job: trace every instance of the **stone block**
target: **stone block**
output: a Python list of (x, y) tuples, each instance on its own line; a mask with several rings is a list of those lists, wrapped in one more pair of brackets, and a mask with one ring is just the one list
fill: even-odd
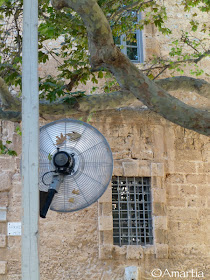
[(180, 137), (182, 138), (176, 138), (175, 145), (175, 149), (180, 150), (194, 150), (195, 148), (194, 144), (194, 140), (191, 136), (190, 138), (184, 137)]
[(108, 231), (108, 230), (100, 232), (103, 233), (103, 244), (107, 245), (106, 244), (112, 245), (113, 243), (113, 230)]
[(168, 206), (179, 207), (184, 207), (186, 206), (186, 202), (185, 197), (170, 197), (172, 198), (168, 199), (168, 203), (167, 204)]
[(167, 231), (163, 229), (155, 229), (155, 242), (160, 244), (164, 244), (167, 243)]
[(167, 259), (168, 257), (168, 245), (166, 244), (159, 244), (157, 243), (155, 247), (156, 258), (159, 259)]
[(111, 245), (108, 245), (108, 244), (106, 245), (100, 245), (99, 248), (99, 259), (105, 260), (108, 259), (113, 259), (113, 247), (115, 246)]
[(7, 139), (11, 139), (12, 136), (14, 132), (15, 128), (15, 123), (10, 121), (3, 121), (2, 124), (2, 133), (3, 137)]
[(151, 176), (158, 176), (163, 177), (165, 175), (164, 168), (164, 164), (162, 163), (151, 163)]
[(5, 261), (0, 261), (0, 275), (5, 275), (7, 272), (7, 262)]
[(115, 136), (119, 136), (122, 137), (120, 136), (127, 137), (129, 133), (129, 129), (128, 125), (124, 124), (122, 124), (122, 126), (121, 124), (119, 128), (118, 126), (118, 131), (116, 127), (116, 129), (117, 135)]
[(165, 184), (163, 184), (163, 178), (161, 177), (152, 177), (151, 180), (151, 184), (153, 189), (157, 188), (161, 188), (164, 187), (165, 189)]
[(155, 188), (155, 190), (154, 188), (152, 193), (153, 201), (153, 202), (162, 203), (166, 203), (166, 190), (164, 189), (159, 188)]
[[(155, 46), (151, 48), (147, 47), (145, 49), (146, 56), (146, 60), (152, 60), (154, 58), (154, 54), (156, 56), (160, 56), (160, 52), (159, 47), (154, 45)], [(148, 39), (145, 44), (146, 47), (147, 45)]]
[(179, 185), (173, 184), (167, 184), (166, 189), (167, 194), (170, 198), (171, 200), (171, 197), (179, 197), (180, 193), (179, 195)]
[(0, 207), (7, 207), (9, 203), (8, 194), (8, 192), (1, 192), (0, 195)]
[(155, 216), (153, 222), (154, 220), (154, 226), (155, 230), (158, 229), (162, 229), (167, 230), (168, 225), (167, 221), (167, 217), (165, 216)]
[(196, 193), (196, 191), (197, 187), (192, 185), (181, 185), (180, 188), (180, 194), (183, 198), (183, 194), (188, 196), (189, 195), (195, 195)]
[(165, 216), (166, 214), (166, 207), (164, 203), (156, 202), (154, 202), (153, 205), (153, 215), (156, 216)]
[(121, 246), (122, 247), (114, 245), (113, 248), (113, 259), (118, 259), (122, 258), (121, 259), (123, 258), (123, 261), (126, 257), (127, 251), (127, 245)]
[(200, 209), (202, 210), (198, 210), (198, 216), (200, 220), (204, 220), (207, 221), (210, 219), (210, 213), (209, 209)]
[(17, 157), (15, 159), (16, 167), (17, 171), (19, 171), (20, 173), (21, 167), (21, 158)]
[(12, 182), (17, 182), (21, 183), (21, 175), (18, 171), (17, 173), (13, 174), (12, 178)]
[[(104, 232), (102, 231), (99, 232), (99, 243), (100, 245), (103, 245), (103, 241), (104, 241)], [(79, 245), (82, 246), (82, 245)], [(82, 243), (81, 243), (82, 244)]]
[(98, 216), (102, 216), (102, 213), (103, 203), (102, 203), (98, 201)]
[[(165, 145), (166, 151), (168, 161), (167, 168), (169, 164), (170, 166), (173, 162), (175, 157), (175, 151), (174, 147), (175, 143), (175, 137), (174, 128), (170, 126), (166, 126), (165, 129), (165, 135), (167, 135), (164, 140), (165, 141)], [(170, 169), (173, 169), (173, 163), (170, 167)]]
[(174, 172), (177, 173), (185, 173), (187, 174), (196, 173), (196, 166), (195, 162), (191, 161), (191, 162), (184, 160), (179, 160), (181, 161), (176, 161), (174, 164)]
[(206, 208), (207, 204), (207, 198), (205, 197), (190, 197), (192, 198), (188, 199), (187, 204), (188, 207), (197, 207)]
[(175, 173), (174, 170), (174, 161), (170, 160), (167, 160), (165, 163), (164, 168), (165, 166), (165, 174), (171, 174)]
[(155, 125), (153, 130), (154, 136), (154, 158), (158, 160), (159, 159), (163, 159), (164, 157), (165, 151), (164, 138), (165, 140), (164, 130), (163, 126), (157, 125)]
[(21, 136), (16, 133), (14, 133), (12, 139), (12, 149), (14, 149), (18, 155), (20, 155), (22, 151), (22, 140)]
[(11, 172), (3, 172), (1, 173), (0, 174), (0, 192), (7, 191), (9, 191), (11, 188), (12, 183), (11, 180), (11, 176), (12, 176)]
[(102, 231), (109, 230), (113, 230), (113, 220), (112, 216), (102, 216), (98, 218), (99, 220), (99, 230)]
[(203, 161), (207, 161), (208, 163), (210, 156), (210, 150), (205, 150), (202, 152), (203, 160)]
[(198, 195), (203, 197), (204, 196), (210, 197), (210, 189), (208, 185), (209, 184), (203, 185), (199, 184), (197, 187), (197, 193)]
[(177, 161), (185, 160), (198, 161), (196, 160), (201, 161), (202, 159), (202, 154), (200, 150), (188, 150), (184, 149), (186, 150), (176, 150), (176, 152), (175, 157)]
[(168, 174), (166, 178), (166, 183), (177, 184), (183, 184), (185, 181), (185, 176), (182, 174)]
[(5, 207), (0, 207), (0, 222), (5, 222), (7, 219), (7, 208)]
[(139, 167), (138, 176), (143, 177), (150, 177), (151, 175), (151, 166), (149, 161), (144, 160), (140, 160), (139, 163)]
[(112, 200), (112, 193), (111, 184), (110, 184), (105, 192), (100, 198), (98, 201), (101, 203), (104, 202), (111, 202)]
[[(7, 223), (5, 222), (0, 222), (0, 234), (7, 234)], [(1, 253), (1, 249), (0, 251)], [(0, 259), (1, 261), (1, 257)]]
[(11, 192), (13, 193), (15, 197), (19, 197), (19, 195), (21, 195), (22, 188), (22, 184), (21, 181), (12, 181), (12, 188)]
[(144, 249), (141, 247), (143, 246), (129, 245), (128, 244), (127, 249), (126, 259), (131, 260), (138, 260), (143, 258), (144, 256)]
[(102, 205), (102, 215), (105, 216), (112, 216), (112, 203), (110, 202), (103, 202)]
[[(185, 208), (174, 208), (172, 209), (169, 205), (167, 213), (168, 217), (171, 221), (172, 218), (174, 221), (189, 221), (196, 220), (199, 216), (199, 209)], [(203, 209), (206, 210), (208, 209)]]
[(207, 208), (210, 208), (210, 198), (208, 199), (207, 200)]
[(137, 158), (143, 160), (153, 160), (154, 156), (153, 151), (152, 152), (151, 148), (142, 147), (138, 146), (139, 147), (134, 146), (133, 148), (132, 146), (131, 153), (131, 157), (133, 158)]
[(7, 240), (6, 235), (2, 234), (0, 234), (0, 248), (5, 248), (7, 243), (6, 240)]
[(131, 176), (131, 177), (134, 176), (138, 176), (139, 172), (139, 168), (138, 161), (132, 160), (134, 161), (128, 162), (124, 162), (122, 163), (123, 167), (123, 175), (128, 177)]
[(147, 246), (149, 247), (145, 247), (144, 250), (144, 255), (146, 256), (150, 256), (155, 254), (155, 247), (153, 246)]
[[(197, 173), (201, 173), (210, 174), (210, 162), (198, 162), (197, 165)], [(209, 157), (210, 159), (210, 154)]]
[(113, 174), (116, 176), (123, 176), (123, 169), (122, 162), (118, 162), (116, 159), (114, 162)]
[(188, 183), (197, 184), (203, 184), (207, 183), (207, 176), (205, 175), (198, 175), (194, 174), (190, 174), (186, 176), (186, 179)]
[(153, 160), (154, 158), (154, 154), (152, 150), (141, 150), (137, 152), (139, 153), (134, 153), (136, 152), (132, 150), (132, 157), (135, 158), (135, 157), (144, 160), (142, 159), (147, 160)]
[(8, 156), (4, 155), (6, 156), (0, 156), (0, 170), (3, 171), (13, 171), (13, 173), (16, 168), (16, 163), (13, 157), (9, 156)]

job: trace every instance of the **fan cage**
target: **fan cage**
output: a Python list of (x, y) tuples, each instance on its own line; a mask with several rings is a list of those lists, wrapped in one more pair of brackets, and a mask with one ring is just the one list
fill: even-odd
[(64, 180), (61, 184), (58, 192), (53, 199), (50, 209), (59, 212), (72, 212), (80, 210), (89, 206), (98, 200), (106, 190), (112, 177), (113, 167), (113, 161), (111, 149), (105, 137), (95, 128), (89, 124), (86, 123), (79, 120), (69, 119), (64, 119), (49, 123), (40, 128), (40, 153), (39, 157), (40, 173), (39, 187), (40, 191), (47, 191), (52, 180), (55, 168), (52, 158), (57, 151), (65, 151), (71, 154), (74, 154), (75, 163), (74, 172), (70, 175), (65, 175)]

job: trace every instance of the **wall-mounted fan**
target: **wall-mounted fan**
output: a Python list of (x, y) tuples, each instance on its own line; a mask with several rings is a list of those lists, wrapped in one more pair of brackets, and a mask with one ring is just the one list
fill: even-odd
[(98, 200), (106, 190), (111, 179), (113, 168), (113, 162), (112, 153), (108, 143), (104, 136), (95, 128), (88, 124), (78, 120), (70, 119), (63, 119), (48, 124), (40, 128), (40, 157), (39, 161), (40, 169), (40, 217), (45, 218), (49, 208), (52, 210), (62, 212), (70, 212), (79, 210), (87, 207)]

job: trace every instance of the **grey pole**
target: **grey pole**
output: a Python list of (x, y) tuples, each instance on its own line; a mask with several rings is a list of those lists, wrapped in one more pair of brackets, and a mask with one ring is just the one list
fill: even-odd
[(40, 280), (39, 271), (38, 237), (39, 198), (38, 185), (38, 167), (39, 145), (39, 105), (38, 82), (38, 11), (38, 0), (24, 0), (23, 7), (23, 50), (22, 93), (22, 182), (23, 186), (22, 197), (22, 280)]

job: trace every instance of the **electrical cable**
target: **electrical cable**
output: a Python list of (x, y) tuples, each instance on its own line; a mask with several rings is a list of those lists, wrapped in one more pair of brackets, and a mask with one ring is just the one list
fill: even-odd
[(48, 186), (52, 183), (49, 184), (46, 184), (44, 181), (44, 176), (45, 176), (50, 173), (56, 173), (56, 170), (52, 170), (54, 171), (49, 171), (43, 174), (42, 179), (42, 183), (47, 186)]

